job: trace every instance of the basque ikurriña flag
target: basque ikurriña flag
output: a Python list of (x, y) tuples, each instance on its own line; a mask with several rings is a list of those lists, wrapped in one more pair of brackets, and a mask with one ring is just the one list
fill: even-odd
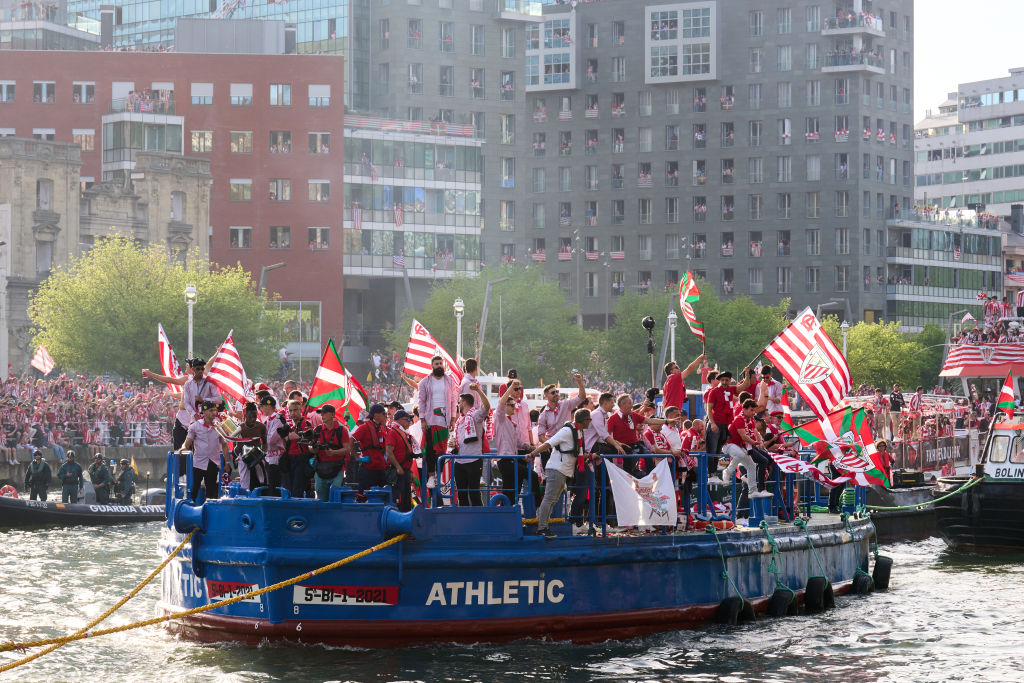
[(850, 371), (845, 359), (821, 326), (811, 309), (807, 307), (765, 348), (764, 355), (769, 358), (794, 388), (804, 399), (818, 417), (824, 418), (829, 412), (848, 392), (852, 383)]
[(1012, 377), (1012, 371), (1007, 374), (996, 405), (997, 409), (1005, 411), (1008, 417), (1013, 417), (1016, 405), (1016, 401), (1014, 395)]
[(691, 272), (687, 269), (680, 283), (679, 295), (680, 307), (682, 313), (692, 333), (696, 336), (703, 342), (705, 339), (705, 335), (703, 323), (697, 320), (692, 304), (699, 300), (700, 294), (694, 278)]

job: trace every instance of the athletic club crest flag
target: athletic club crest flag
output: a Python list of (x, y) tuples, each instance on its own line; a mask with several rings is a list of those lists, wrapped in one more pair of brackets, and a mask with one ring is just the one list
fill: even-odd
[(852, 382), (849, 368), (844, 357), (823, 329), (809, 306), (801, 312), (766, 348), (764, 353), (802, 397), (819, 418), (825, 418), (850, 389)]
[(644, 479), (637, 479), (623, 471), (608, 459), (604, 461), (607, 469), (614, 499), (618, 526), (675, 526), (677, 522), (677, 511), (675, 491), (667, 458), (662, 458), (658, 465)]

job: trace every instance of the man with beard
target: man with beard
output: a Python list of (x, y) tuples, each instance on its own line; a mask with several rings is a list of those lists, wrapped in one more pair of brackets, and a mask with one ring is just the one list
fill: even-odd
[(432, 372), (418, 382), (418, 407), (420, 418), (424, 425), (422, 447), (424, 464), (427, 475), (424, 480), (421, 500), (427, 500), (427, 489), (433, 485), (438, 457), (446, 452), (450, 434), (457, 418), (458, 384), (452, 376), (445, 374), (444, 359), (436, 354), (431, 360)]
[[(176, 415), (174, 430), (172, 434), (174, 450), (180, 451), (188, 435), (188, 429), (195, 422), (202, 420), (201, 405), (205, 400), (219, 406), (224, 400), (215, 386), (204, 377), (205, 367), (205, 360), (198, 358), (190, 358), (187, 363), (191, 375), (186, 374), (181, 377), (172, 377), (156, 374), (147, 369), (142, 369), (142, 376), (159, 381), (165, 384), (173, 384), (182, 386), (182, 403)], [(185, 455), (179, 456), (179, 476), (185, 473)]]

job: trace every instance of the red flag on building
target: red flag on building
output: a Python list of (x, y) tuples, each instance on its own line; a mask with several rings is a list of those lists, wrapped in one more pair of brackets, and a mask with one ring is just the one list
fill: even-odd
[(451, 355), (437, 342), (421, 323), (414, 319), (412, 323), (412, 327), (405, 360), (404, 371), (416, 377), (423, 377), (432, 373), (431, 358), (436, 355), (441, 356), (444, 360), (446, 371), (461, 382), (463, 376), (463, 372)]
[[(178, 362), (164, 330), (162, 324), (158, 323), (158, 353), (160, 358), (161, 370), (161, 374), (171, 377), (181, 377), (183, 373)], [(176, 384), (169, 383), (165, 386), (170, 390), (172, 394), (182, 394), (182, 387)]]
[(210, 363), (207, 379), (213, 384), (224, 394), (243, 402), (253, 400), (252, 385), (248, 380), (233, 341), (233, 331), (228, 334), (226, 339)]
[(829, 412), (848, 392), (852, 382), (849, 368), (845, 359), (822, 328), (809, 306), (797, 316), (765, 349), (764, 355), (770, 359), (792, 386), (804, 399), (818, 417), (824, 418)]

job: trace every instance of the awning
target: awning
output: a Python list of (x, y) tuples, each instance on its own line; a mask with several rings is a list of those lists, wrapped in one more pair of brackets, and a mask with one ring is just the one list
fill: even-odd
[(950, 346), (950, 351), (940, 373), (941, 377), (982, 377), (1005, 378), (1008, 372), (1017, 375), (1024, 375), (1024, 344), (1002, 343), (1004, 344), (979, 345), (963, 344)]

